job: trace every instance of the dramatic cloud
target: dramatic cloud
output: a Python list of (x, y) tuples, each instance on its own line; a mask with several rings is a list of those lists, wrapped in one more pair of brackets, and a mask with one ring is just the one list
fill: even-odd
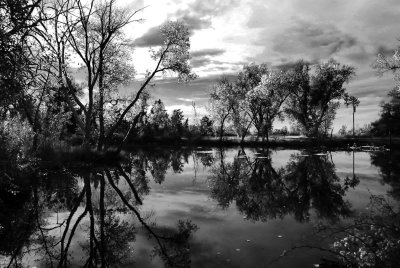
[[(341, 63), (355, 66), (357, 76), (346, 86), (350, 93), (360, 98), (361, 102), (357, 116), (360, 125), (370, 122), (369, 118), (376, 118), (379, 114), (379, 104), (394, 85), (391, 73), (382, 77), (377, 77), (371, 66), (378, 54), (391, 55), (399, 45), (400, 32), (398, 28), (400, 5), (399, 0), (373, 1), (357, 0), (353, 1), (341, 0), (331, 1), (309, 0), (298, 1), (294, 0), (229, 0), (225, 1), (213, 0), (168, 0), (162, 1), (144, 0), (143, 6), (148, 6), (143, 12), (144, 23), (135, 26), (132, 35), (136, 48), (134, 61), (139, 63), (137, 69), (139, 74), (143, 74), (154, 65), (153, 61), (144, 57), (148, 51), (148, 47), (161, 45), (163, 41), (158, 27), (168, 20), (182, 20), (191, 30), (191, 56), (190, 63), (193, 69), (201, 78), (187, 85), (178, 84), (173, 80), (158, 80), (152, 92), (155, 97), (163, 99), (168, 107), (179, 105), (190, 107), (190, 102), (185, 100), (193, 100), (200, 106), (205, 107), (207, 103), (207, 91), (221, 75), (234, 73), (240, 70), (242, 65), (252, 62), (258, 63), (268, 62), (270, 66), (281, 68), (289, 67), (300, 58), (313, 63), (323, 62), (332, 57)], [(348, 124), (346, 117), (348, 110), (340, 108), (335, 125)]]
[(157, 27), (153, 27), (148, 30), (149, 31), (139, 38), (135, 39), (133, 43), (133, 46), (140, 47), (145, 47), (160, 46), (163, 44), (164, 40), (164, 39), (160, 32), (160, 28), (158, 25)]
[(344, 48), (349, 48), (356, 45), (356, 39), (348, 34), (342, 32), (334, 26), (329, 24), (325, 25), (320, 24), (316, 24), (309, 22), (300, 20), (296, 20), (295, 25), (283, 30), (283, 33), (277, 36), (273, 40), (273, 50), (284, 55), (289, 55), (291, 54), (300, 55), (310, 60), (325, 59), (330, 57)]
[(226, 12), (239, 3), (241, 1), (235, 0), (222, 1), (214, 0), (196, 0), (196, 1), (189, 3), (186, 7), (175, 12), (169, 15), (170, 18), (175, 18), (184, 22), (188, 26), (191, 31), (205, 29), (212, 27), (212, 20), (214, 17)]

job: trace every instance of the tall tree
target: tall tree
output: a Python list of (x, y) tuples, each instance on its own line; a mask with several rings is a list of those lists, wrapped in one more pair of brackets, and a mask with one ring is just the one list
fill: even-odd
[(9, 0), (0, 0), (0, 114), (3, 118), (7, 112), (18, 113), (27, 119), (32, 126), (34, 120), (32, 115), (35, 108), (33, 102), (33, 90), (38, 90), (39, 75), (44, 76), (39, 71), (42, 67), (39, 60), (41, 52), (40, 44), (34, 37), (39, 32), (38, 25), (47, 19), (43, 16), (43, 4), (41, 0), (23, 0), (19, 1)]
[(324, 64), (317, 64), (314, 73), (311, 73), (311, 68), (310, 64), (303, 61), (298, 62), (291, 71), (293, 80), (292, 85), (291, 94), (286, 106), (286, 113), (293, 119), (298, 122), (307, 136), (318, 136), (325, 125), (331, 123), (335, 115), (339, 100), (344, 98), (346, 90), (343, 85), (349, 81), (355, 74), (353, 66), (341, 65), (332, 59)]
[(169, 122), (169, 118), (167, 113), (163, 102), (159, 99), (160, 100), (155, 101), (150, 111), (149, 119), (149, 123), (151, 127), (155, 132), (156, 133), (166, 130), (168, 126)]
[(353, 139), (355, 135), (355, 121), (354, 114), (355, 116), (356, 109), (359, 105), (360, 103), (359, 99), (353, 96), (351, 96), (347, 94), (345, 94), (344, 99), (346, 107), (352, 106), (353, 113), (353, 130), (352, 128), (353, 135)]
[(182, 136), (184, 128), (183, 125), (183, 118), (184, 120), (183, 112), (179, 109), (174, 109), (170, 118), (171, 131), (173, 136), (180, 137)]
[(211, 136), (213, 133), (213, 124), (212, 120), (208, 117), (204, 115), (200, 121), (200, 132), (202, 136)]
[[(152, 58), (156, 61), (155, 68), (147, 73), (140, 87), (134, 92), (133, 96), (126, 101), (127, 105), (120, 109), (119, 113), (109, 120), (110, 124), (106, 127), (104, 120), (104, 113), (107, 105), (105, 99), (107, 91), (107, 64), (113, 67), (108, 70), (112, 70), (115, 65), (112, 60), (114, 56), (107, 60), (108, 53), (112, 52), (112, 47), (117, 47), (125, 42), (122, 33), (125, 26), (134, 21), (140, 21), (135, 16), (139, 10), (133, 11), (116, 6), (116, 0), (109, 0), (102, 2), (91, 0), (86, 6), (83, 0), (61, 0), (56, 2), (54, 9), (63, 11), (63, 16), (57, 16), (52, 20), (53, 31), (47, 42), (56, 59), (56, 67), (58, 80), (62, 88), (68, 88), (65, 92), (66, 99), (72, 109), (74, 107), (74, 114), (85, 137), (84, 144), (88, 147), (93, 142), (97, 144), (97, 149), (101, 150), (107, 148), (110, 141), (116, 131), (120, 129), (126, 117), (140, 101), (142, 94), (154, 77), (160, 74), (173, 73), (178, 74), (178, 80), (186, 82), (195, 78), (188, 63), (190, 42), (188, 29), (181, 22), (168, 22), (160, 30), (165, 43), (157, 50), (152, 52)], [(70, 67), (67, 61), (67, 53), (71, 51), (75, 58), (79, 58), (86, 72), (86, 81), (85, 94), (86, 100), (82, 101), (71, 89)], [(99, 135), (95, 136), (93, 132), (93, 121), (99, 121)], [(83, 120), (76, 112), (77, 107), (83, 111)], [(98, 92), (98, 98), (96, 103), (96, 92)]]
[(249, 102), (246, 98), (247, 94), (259, 85), (264, 75), (268, 75), (269, 71), (266, 64), (255, 65), (257, 64), (251, 64), (243, 67), (243, 70), (237, 74), (235, 84), (235, 97), (237, 101), (234, 110), (234, 123), (235, 127), (242, 137), (242, 141), (247, 134), (252, 124), (257, 130), (261, 135), (263, 123), (262, 120), (260, 122), (260, 108), (259, 103), (252, 98), (251, 98)]
[(279, 72), (271, 71), (268, 75), (264, 75), (259, 85), (247, 92), (246, 97), (249, 106), (252, 111), (253, 121), (258, 133), (257, 137), (262, 136), (263, 140), (264, 137), (269, 138), (268, 133), (271, 131), (273, 122), (276, 118), (281, 116), (281, 107), (290, 94), (289, 75), (283, 71)]
[(210, 93), (209, 106), (210, 111), (212, 119), (218, 124), (220, 141), (222, 141), (224, 132), (225, 125), (232, 117), (233, 112), (236, 104), (235, 92), (234, 91), (233, 84), (229, 81), (227, 77), (222, 77), (212, 88)]

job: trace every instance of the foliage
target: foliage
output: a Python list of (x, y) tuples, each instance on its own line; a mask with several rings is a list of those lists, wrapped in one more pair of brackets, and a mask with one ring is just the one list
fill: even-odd
[(171, 134), (172, 136), (181, 137), (182, 137), (185, 131), (183, 123), (184, 118), (183, 113), (180, 109), (174, 109), (170, 118), (170, 122)]
[(166, 111), (164, 103), (160, 100), (156, 100), (150, 111), (150, 114), (148, 118), (148, 122), (150, 126), (156, 133), (162, 131), (168, 127), (169, 116), (168, 115)]
[(400, 135), (400, 91), (397, 89), (393, 89), (388, 93), (388, 97), (390, 97), (390, 101), (381, 103), (381, 111), (380, 118), (376, 121), (372, 123), (372, 131), (371, 129), (372, 134), (377, 136), (396, 135), (396, 136)]
[(233, 85), (226, 77), (222, 77), (217, 83), (213, 85), (210, 94), (209, 105), (210, 115), (212, 119), (217, 125), (220, 139), (222, 139), (224, 132), (225, 124), (232, 119), (234, 109), (236, 104), (236, 100)]
[[(260, 107), (258, 102), (252, 97), (252, 93), (249, 93), (257, 87), (261, 83), (263, 76), (268, 75), (268, 69), (267, 64), (264, 63), (259, 65), (253, 64), (243, 66), (242, 72), (237, 73), (234, 86), (235, 88), (235, 97), (237, 100), (236, 104), (234, 108), (233, 123), (238, 135), (242, 137), (242, 141), (248, 133), (249, 129), (252, 124), (256, 127), (259, 132), (261, 131), (260, 126), (261, 128), (263, 123), (259, 117), (260, 113), (259, 112)], [(268, 80), (264, 80), (265, 82)]]
[(354, 68), (350, 66), (341, 65), (332, 59), (328, 63), (322, 64), (318, 64), (315, 69), (315, 73), (311, 75), (311, 65), (300, 60), (291, 71), (293, 80), (291, 94), (286, 105), (286, 112), (292, 119), (296, 121), (302, 126), (304, 133), (308, 136), (317, 136), (331, 124), (339, 104), (336, 102), (345, 96), (346, 90), (342, 85), (349, 81), (354, 75)]
[(273, 123), (276, 118), (282, 117), (281, 111), (281, 107), (290, 94), (290, 87), (289, 83), (290, 79), (287, 73), (283, 71), (277, 72), (272, 71), (267, 75), (263, 76), (258, 86), (257, 86), (246, 93), (246, 99), (251, 112), (254, 124), (258, 132), (257, 135), (262, 137), (267, 136), (268, 140), (268, 134), (272, 129)]
[(0, 3), (0, 117), (4, 118), (7, 112), (20, 113), (27, 116), (28, 108), (32, 101), (26, 91), (31, 87), (37, 87), (38, 75), (37, 68), (40, 67), (37, 60), (40, 56), (41, 49), (37, 47), (38, 43), (33, 36), (38, 33), (37, 26), (44, 21), (41, 10), (42, 4), (42, 0), (23, 0), (19, 1), (1, 0)]
[(276, 135), (280, 135), (285, 136), (289, 134), (289, 132), (287, 126), (284, 126), (280, 129), (274, 129), (273, 134)]
[(375, 166), (379, 168), (379, 173), (382, 179), (381, 182), (391, 186), (388, 191), (388, 195), (392, 198), (396, 200), (400, 200), (400, 172), (399, 174), (400, 168), (400, 162), (397, 160), (400, 156), (400, 152), (397, 150), (393, 150), (389, 152), (375, 152), (371, 153), (371, 163)]
[(200, 132), (202, 136), (212, 136), (213, 134), (213, 121), (208, 118), (207, 116), (203, 116), (201, 120), (200, 121)]
[(400, 222), (399, 211), (394, 209), (383, 197), (377, 196), (371, 196), (371, 200), (368, 209), (368, 213), (365, 213), (356, 218), (353, 223), (348, 226), (340, 227), (334, 231), (337, 232), (341, 230), (345, 234), (343, 238), (335, 242), (331, 246), (332, 250), (338, 253), (343, 263), (349, 266), (356, 267), (398, 267), (400, 264), (398, 253), (400, 250)]
[(396, 50), (394, 54), (390, 56), (386, 56), (381, 54), (379, 54), (375, 62), (372, 66), (377, 72), (380, 76), (387, 72), (392, 72), (394, 75), (394, 79), (398, 85), (398, 89), (400, 85), (400, 72), (399, 74), (400, 66), (400, 54), (399, 50)]
[(353, 96), (351, 96), (346, 93), (344, 96), (344, 99), (346, 107), (352, 106), (353, 110), (353, 112), (356, 112), (356, 107), (358, 107), (360, 103), (359, 99)]
[(27, 121), (23, 120), (19, 117), (9, 117), (4, 121), (0, 123), (0, 143), (4, 146), (1, 150), (6, 150), (6, 154), (9, 159), (21, 158), (25, 158), (32, 147), (34, 138), (34, 133), (31, 127)]

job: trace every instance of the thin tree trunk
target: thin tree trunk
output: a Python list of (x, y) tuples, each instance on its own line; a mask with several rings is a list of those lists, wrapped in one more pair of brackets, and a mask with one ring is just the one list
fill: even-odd
[(240, 142), (241, 146), (244, 142), (244, 140), (247, 135), (249, 129), (252, 123), (252, 120), (251, 120), (248, 125), (245, 129), (243, 133), (242, 132), (241, 143)]
[(353, 109), (353, 139), (355, 136), (355, 122), (354, 118), (355, 114), (354, 111), (354, 107)]
[[(140, 113), (136, 115), (129, 129), (124, 138), (119, 145), (116, 152), (117, 154), (121, 152), (123, 146), (126, 142), (128, 138), (131, 133), (131, 132), (135, 127), (139, 121), (141, 117), (143, 117), (145, 113), (146, 112), (140, 112)], [(109, 148), (107, 147), (109, 146), (105, 146), (105, 149)]]
[(220, 143), (222, 142), (224, 131), (224, 123), (226, 119), (229, 114), (228, 112), (228, 114), (224, 116), (221, 122), (220, 131)]
[(97, 150), (100, 151), (102, 150), (104, 143), (105, 130), (104, 127), (104, 75), (103, 60), (104, 62), (103, 55), (103, 50), (101, 47), (99, 54), (99, 103), (99, 107), (98, 111), (99, 115), (99, 137), (97, 146)]

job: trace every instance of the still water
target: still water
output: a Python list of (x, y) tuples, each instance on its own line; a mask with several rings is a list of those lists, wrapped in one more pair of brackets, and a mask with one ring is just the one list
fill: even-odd
[(332, 227), (347, 223), (360, 214), (368, 212), (371, 196), (382, 196), (395, 206), (400, 198), (399, 168), (394, 152), (365, 152), (284, 150), (248, 149), (232, 148), (224, 149), (196, 148), (137, 150), (129, 153), (127, 159), (117, 163), (95, 166), (37, 162), (20, 166), (18, 171), (4, 165), (0, 182), (0, 267), (91, 267), (95, 266), (128, 267), (320, 267), (337, 259), (331, 247), (341, 234), (321, 235), (319, 226)]

